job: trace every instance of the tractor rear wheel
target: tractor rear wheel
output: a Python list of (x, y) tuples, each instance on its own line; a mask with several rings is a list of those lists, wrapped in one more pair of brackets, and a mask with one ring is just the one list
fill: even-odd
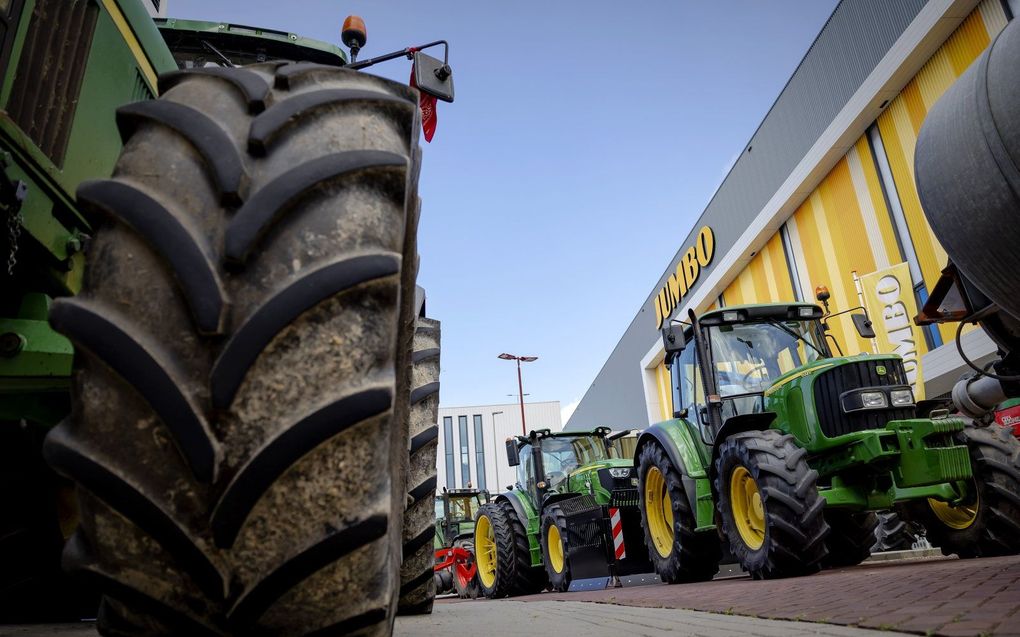
[(913, 501), (903, 507), (904, 515), (924, 526), (929, 541), (947, 555), (955, 554), (962, 558), (987, 557), (1020, 553), (1020, 442), (1012, 434), (1012, 429), (993, 424), (985, 427), (968, 427), (959, 434), (957, 440), (969, 447), (973, 478), (962, 487), (966, 494), (962, 502), (956, 505), (933, 500)]
[(536, 593), (542, 590), (547, 583), (542, 567), (532, 567), (531, 562), (530, 543), (524, 527), (518, 519), (513, 506), (508, 502), (501, 500), (481, 505), (475, 519), (475, 558), (478, 569), (478, 577), (484, 596), (491, 598), (506, 597)]
[(828, 554), (823, 562), (826, 567), (838, 568), (857, 565), (871, 556), (871, 548), (875, 542), (875, 534), (879, 521), (877, 515), (871, 512), (857, 513), (836, 509), (828, 509), (823, 513), (830, 530), (826, 543)]
[(640, 506), (646, 547), (656, 572), (665, 583), (708, 581), (718, 572), (721, 558), (721, 546), (715, 533), (696, 533), (696, 518), (690, 506), (679, 471), (672, 464), (661, 446), (653, 442), (643, 446), (638, 453)]
[(104, 222), (92, 241), (81, 295), (53, 302), (50, 322), (77, 345), (72, 417), (50, 432), (44, 449), (51, 466), (78, 482), (82, 525), (64, 550), (64, 565), (94, 578), (105, 597), (98, 630), (108, 635), (390, 634), (400, 586), (401, 535), (407, 502), (408, 420), (419, 153), (417, 92), (399, 84), (350, 70), (313, 65), (271, 63), (242, 68), (199, 68), (162, 75), (160, 99), (127, 104), (117, 112), (125, 144), (112, 179), (85, 183), (77, 190), (79, 204)]
[(715, 467), (717, 507), (731, 551), (745, 570), (758, 580), (810, 574), (818, 571), (826, 554), (825, 540), (830, 530), (823, 515), (825, 502), (817, 492), (817, 472), (806, 463), (806, 450), (797, 446), (793, 436), (774, 430), (736, 432), (721, 444)]
[(568, 590), (571, 580), (569, 557), (569, 538), (566, 517), (560, 506), (554, 504), (547, 507), (542, 517), (541, 532), (541, 540), (545, 569), (551, 590), (563, 592)]
[(409, 459), (408, 490), (411, 499), (404, 516), (403, 557), (398, 615), (431, 614), (436, 592), (434, 578), (435, 499), (437, 479), (436, 459), (438, 440), (437, 416), (439, 399), (440, 343), (440, 323), (420, 316), (415, 325), (412, 361), (412, 377), (410, 398)]
[(894, 511), (883, 511), (876, 514), (879, 522), (875, 530), (875, 540), (871, 549), (871, 553), (911, 549), (917, 539), (916, 525), (907, 522)]

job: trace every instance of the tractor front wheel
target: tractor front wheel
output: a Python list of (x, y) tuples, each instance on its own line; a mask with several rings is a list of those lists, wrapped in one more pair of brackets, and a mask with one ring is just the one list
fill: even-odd
[(546, 573), (552, 590), (563, 592), (568, 590), (572, 577), (570, 572), (569, 555), (569, 540), (566, 517), (559, 505), (550, 505), (546, 510), (542, 518), (542, 532), (541, 539)]
[(721, 550), (718, 539), (714, 533), (695, 533), (696, 520), (685, 491), (680, 472), (672, 464), (662, 447), (655, 443), (649, 443), (640, 450), (638, 455), (640, 504), (646, 546), (656, 572), (664, 583), (708, 581), (718, 572)]
[(947, 555), (956, 554), (962, 558), (999, 556), (1020, 553), (1020, 442), (1012, 434), (1010, 429), (995, 424), (985, 427), (969, 427), (959, 434), (958, 441), (968, 445), (973, 473), (973, 479), (961, 487), (965, 494), (959, 503), (946, 503), (933, 499), (911, 502), (904, 513), (925, 527), (929, 541)]
[(806, 450), (797, 446), (793, 436), (774, 430), (738, 432), (722, 443), (716, 463), (716, 480), (717, 506), (731, 551), (743, 567), (756, 579), (768, 579), (808, 574), (818, 571), (827, 552), (825, 541), (830, 529), (823, 515), (825, 501), (817, 493), (817, 471), (811, 470), (806, 461)]

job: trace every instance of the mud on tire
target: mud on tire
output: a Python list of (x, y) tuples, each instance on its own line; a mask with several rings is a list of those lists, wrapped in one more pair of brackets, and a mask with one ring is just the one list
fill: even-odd
[(412, 359), (412, 377), (410, 398), (409, 455), (409, 471), (408, 478), (409, 502), (404, 518), (403, 545), (403, 563), (401, 567), (401, 583), (398, 614), (431, 614), (436, 591), (434, 577), (435, 500), (437, 480), (437, 458), (438, 434), (437, 416), (439, 400), (440, 344), (440, 322), (420, 316), (416, 321)]
[[(810, 574), (818, 571), (826, 554), (825, 540), (830, 530), (823, 516), (825, 501), (817, 493), (817, 472), (809, 467), (806, 461), (806, 450), (796, 445), (793, 436), (772, 430), (742, 432), (732, 435), (721, 445), (715, 467), (716, 471), (715, 484), (717, 507), (731, 552), (755, 580)], [(760, 547), (754, 548), (745, 543), (735, 523), (730, 496), (730, 477), (737, 467), (745, 467), (756, 484), (764, 511), (765, 533)]]
[(117, 114), (125, 145), (112, 179), (84, 183), (78, 190), (79, 205), (103, 223), (90, 248), (82, 294), (53, 303), (51, 323), (76, 343), (75, 406), (70, 418), (51, 432), (44, 448), (49, 463), (80, 485), (81, 527), (64, 550), (64, 565), (92, 576), (105, 596), (99, 627), (103, 634), (308, 634), (312, 632), (390, 634), (397, 599), (407, 463), (408, 364), (413, 295), (419, 130), (415, 91), (366, 74), (318, 65), (272, 63), (237, 69), (203, 68), (161, 76), (160, 99), (126, 105)]
[[(695, 533), (697, 524), (694, 513), (691, 509), (679, 471), (672, 464), (661, 446), (653, 442), (642, 447), (638, 454), (638, 466), (640, 505), (646, 547), (656, 572), (664, 583), (708, 581), (718, 572), (722, 554), (718, 537), (713, 533)], [(673, 519), (673, 541), (669, 553), (665, 555), (660, 551), (652, 537), (649, 519), (647, 486), (648, 474), (654, 467), (663, 476)]]

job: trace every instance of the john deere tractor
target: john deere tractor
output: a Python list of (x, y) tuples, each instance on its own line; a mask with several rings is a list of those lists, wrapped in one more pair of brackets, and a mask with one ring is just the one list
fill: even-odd
[(455, 592), (461, 598), (477, 598), (481, 592), (474, 555), (474, 518), (481, 506), (489, 501), (489, 492), (469, 488), (448, 490), (444, 488), (443, 492), (435, 497), (435, 574), (436, 594)]
[[(443, 41), (357, 62), (367, 35), (360, 18), (348, 18), (340, 37), (351, 51), (284, 32), (222, 23), (153, 20), (140, 0), (13, 0), (0, 2), (0, 212), (3, 216), (0, 323), (0, 448), (5, 455), (0, 512), (0, 621), (44, 618), (67, 597), (57, 569), (63, 537), (63, 564), (103, 594), (98, 630), (109, 635), (389, 634), (395, 611), (427, 612), (432, 604), (431, 550), (420, 559), (404, 544), (433, 525), (439, 325), (424, 318), (424, 296), (416, 292), (420, 100), (453, 98), (449, 65), (420, 51)], [(412, 59), (416, 89), (357, 71), (378, 61)]]
[(589, 432), (552, 433), (548, 430), (532, 431), (527, 437), (519, 436), (506, 440), (509, 465), (519, 467), (516, 487), (495, 497), (493, 502), (482, 507), (475, 519), (475, 552), (480, 584), (486, 597), (502, 597), (539, 592), (547, 586), (562, 592), (571, 588), (571, 583), (585, 580), (586, 586), (608, 586), (611, 577), (650, 572), (652, 568), (642, 548), (637, 483), (629, 459), (620, 458), (613, 441), (628, 431), (611, 434), (609, 428), (601, 427)]
[[(675, 419), (649, 427), (639, 438), (636, 459), (646, 544), (659, 576), (666, 582), (709, 580), (716, 572), (721, 549), (727, 547), (753, 578), (772, 578), (813, 573), (824, 565), (851, 566), (867, 558), (874, 541), (875, 511), (902, 508), (930, 510), (934, 522), (968, 532), (940, 535), (943, 548), (964, 557), (1020, 551), (1020, 534), (1008, 535), (1020, 521), (1020, 483), (1008, 465), (1020, 452), (1020, 444), (998, 426), (978, 426), (944, 412), (920, 419), (901, 359), (895, 355), (834, 356), (829, 348), (822, 308), (812, 304), (792, 303), (725, 307), (662, 330), (672, 378)], [(869, 329), (866, 316), (857, 314), (854, 321), (866, 337)]]

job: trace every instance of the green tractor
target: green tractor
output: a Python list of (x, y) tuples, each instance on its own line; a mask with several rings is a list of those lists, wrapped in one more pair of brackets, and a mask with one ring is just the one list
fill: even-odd
[[(717, 572), (720, 553), (726, 548), (755, 579), (811, 574), (824, 566), (849, 566), (866, 560), (875, 541), (876, 511), (897, 509), (913, 520), (923, 517), (930, 536), (938, 536), (943, 549), (967, 557), (1020, 551), (1020, 535), (1013, 532), (1020, 519), (1020, 481), (1008, 465), (1020, 452), (1020, 444), (997, 425), (977, 426), (944, 411), (920, 418), (901, 358), (895, 355), (834, 356), (829, 348), (825, 316), (816, 304), (792, 303), (726, 307), (662, 329), (667, 360), (671, 370), (675, 419), (649, 427), (640, 436), (635, 457), (646, 545), (660, 579), (669, 583), (708, 580)], [(864, 313), (852, 316), (862, 336), (869, 337), (870, 325)]]
[(489, 493), (470, 488), (448, 490), (444, 488), (443, 492), (435, 497), (435, 513), (436, 517), (434, 542), (435, 554), (435, 574), (436, 594), (456, 593), (461, 599), (478, 598), (481, 592), (474, 555), (474, 517), (481, 507), (490, 500)]
[(629, 459), (620, 458), (614, 440), (630, 432), (611, 433), (609, 428), (601, 427), (589, 432), (552, 433), (546, 429), (506, 440), (509, 465), (518, 467), (518, 482), (510, 491), (497, 495), (492, 502), (481, 507), (475, 519), (474, 549), (482, 592), (490, 598), (536, 593), (548, 586), (557, 591), (607, 587), (614, 578), (652, 571), (642, 546), (637, 484)]
[[(341, 32), (350, 56), (337, 46), (270, 29), (151, 18), (141, 0), (15, 0), (0, 2), (0, 209), (3, 216), (0, 315), (0, 564), (0, 621), (49, 619), (67, 596), (59, 565), (74, 572), (101, 594), (99, 632), (120, 635), (390, 632), (395, 611), (428, 612), (432, 604), (431, 550), (411, 558), (406, 543), (433, 526), (439, 324), (424, 318), (424, 295), (416, 288), (420, 104), (454, 98), (449, 65), (422, 52), (440, 41), (358, 62), (366, 31), (360, 18), (349, 18)], [(380, 61), (413, 59), (413, 88), (357, 71)]]

